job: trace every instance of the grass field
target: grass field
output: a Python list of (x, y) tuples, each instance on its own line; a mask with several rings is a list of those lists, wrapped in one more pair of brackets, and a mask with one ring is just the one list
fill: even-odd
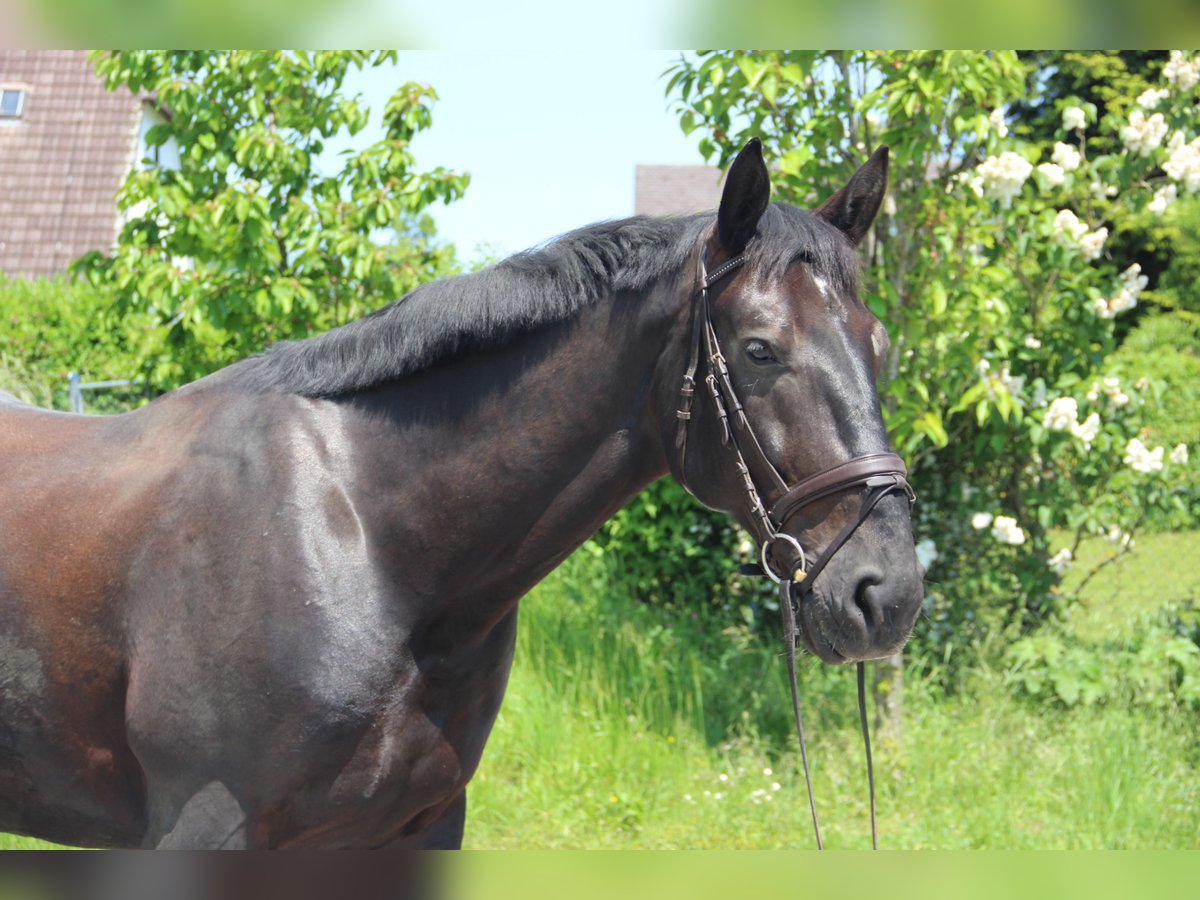
[[(505, 705), (470, 793), (466, 847), (743, 848), (810, 847), (812, 840), (803, 780), (793, 745), (782, 659), (739, 629), (722, 630), (701, 619), (673, 622), (656, 609), (583, 594), (582, 561), (570, 561), (523, 603), (517, 662)], [(1200, 848), (1200, 721), (1195, 712), (1104, 706), (1064, 709), (1015, 700), (1000, 671), (980, 665), (953, 696), (912, 675), (906, 684), (903, 729), (898, 739), (876, 740), (881, 846), (897, 848)], [(853, 670), (822, 667), (808, 659), (801, 677), (817, 797), (827, 847), (869, 847), (866, 781), (856, 716)], [(1068, 623), (1082, 638), (1121, 635), (1143, 612), (1200, 595), (1200, 532), (1139, 537), (1135, 553), (1108, 567), (1087, 587), (1087, 604), (1074, 610)], [(1099, 558), (1108, 546), (1098, 542), (1082, 548), (1081, 562)], [(0, 835), (0, 848), (49, 846)]]

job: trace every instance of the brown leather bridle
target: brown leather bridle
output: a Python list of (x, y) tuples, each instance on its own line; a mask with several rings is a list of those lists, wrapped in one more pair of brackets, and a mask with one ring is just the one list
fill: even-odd
[[(679, 477), (685, 488), (687, 439), (702, 345), (708, 370), (705, 382), (720, 424), (723, 446), (730, 449), (745, 490), (750, 522), (760, 547), (760, 565), (741, 568), (744, 574), (766, 575), (780, 585), (780, 602), (792, 699), (817, 846), (823, 848), (814, 800), (797, 687), (795, 652), (800, 633), (796, 623), (800, 606), (813, 588), (818, 575), (887, 494), (903, 490), (912, 505), (916, 499), (902, 458), (891, 452), (859, 456), (789, 485), (766, 455), (749, 422), (737, 394), (711, 318), (709, 289), (747, 262), (746, 254), (734, 257), (708, 273), (706, 248), (698, 254), (698, 286), (696, 290), (688, 364), (680, 392), (676, 444)], [(869, 490), (857, 513), (825, 547), (812, 565), (799, 540), (784, 531), (788, 521), (805, 507), (817, 501), (855, 487)], [(865, 703), (865, 679), (863, 663), (859, 662), (857, 676), (860, 718), (866, 750), (871, 812), (872, 847), (877, 845), (873, 770)]]

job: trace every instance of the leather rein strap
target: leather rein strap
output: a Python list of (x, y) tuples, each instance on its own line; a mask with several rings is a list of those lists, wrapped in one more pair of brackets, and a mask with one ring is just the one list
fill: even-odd
[[(702, 348), (707, 364), (706, 387), (719, 421), (723, 445), (733, 451), (734, 462), (745, 488), (750, 521), (760, 546), (761, 566), (742, 567), (743, 574), (766, 575), (779, 585), (787, 665), (792, 703), (817, 847), (823, 849), (815, 803), (800, 706), (796, 667), (796, 646), (801, 634), (796, 622), (799, 610), (821, 571), (888, 493), (902, 490), (913, 503), (916, 496), (907, 481), (905, 463), (895, 453), (876, 453), (854, 458), (789, 486), (765, 454), (743, 410), (712, 322), (709, 289), (747, 262), (746, 255), (735, 256), (709, 274), (704, 249), (698, 256), (698, 284), (687, 366), (681, 387), (676, 442), (678, 471), (685, 488), (687, 439)], [(830, 541), (811, 565), (800, 542), (785, 531), (785, 524), (801, 509), (819, 500), (856, 487), (868, 489), (857, 515)], [(857, 664), (860, 720), (866, 752), (873, 848), (877, 847), (874, 781), (865, 699), (865, 673), (862, 661)], [(771, 498), (769, 508), (762, 496)]]

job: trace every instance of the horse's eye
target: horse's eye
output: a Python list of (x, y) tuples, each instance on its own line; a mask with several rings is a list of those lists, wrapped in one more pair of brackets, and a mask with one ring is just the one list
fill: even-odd
[(769, 345), (761, 340), (753, 339), (748, 341), (745, 346), (746, 353), (754, 360), (758, 362), (772, 362), (777, 360)]

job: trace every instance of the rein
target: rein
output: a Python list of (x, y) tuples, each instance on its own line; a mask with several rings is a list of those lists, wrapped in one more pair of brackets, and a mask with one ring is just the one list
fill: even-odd
[[(823, 849), (814, 796), (800, 706), (796, 666), (796, 646), (801, 634), (796, 622), (801, 605), (811, 592), (818, 575), (887, 494), (902, 490), (913, 503), (916, 496), (906, 479), (907, 470), (901, 458), (893, 453), (875, 453), (857, 457), (789, 485), (766, 455), (749, 422), (735, 390), (712, 320), (709, 289), (747, 262), (745, 254), (730, 259), (711, 272), (707, 271), (707, 249), (698, 256), (699, 271), (688, 362), (680, 392), (676, 445), (680, 477), (686, 478), (687, 438), (702, 347), (707, 364), (706, 388), (720, 422), (723, 446), (733, 451), (733, 459), (744, 486), (750, 521), (760, 548), (760, 564), (742, 567), (741, 574), (769, 577), (779, 585), (786, 657), (792, 703), (817, 847)], [(809, 564), (809, 558), (799, 540), (784, 530), (788, 521), (803, 508), (823, 498), (854, 488), (869, 489), (857, 514)], [(874, 778), (866, 710), (864, 663), (857, 663), (859, 713), (866, 755), (873, 849), (877, 847)]]

